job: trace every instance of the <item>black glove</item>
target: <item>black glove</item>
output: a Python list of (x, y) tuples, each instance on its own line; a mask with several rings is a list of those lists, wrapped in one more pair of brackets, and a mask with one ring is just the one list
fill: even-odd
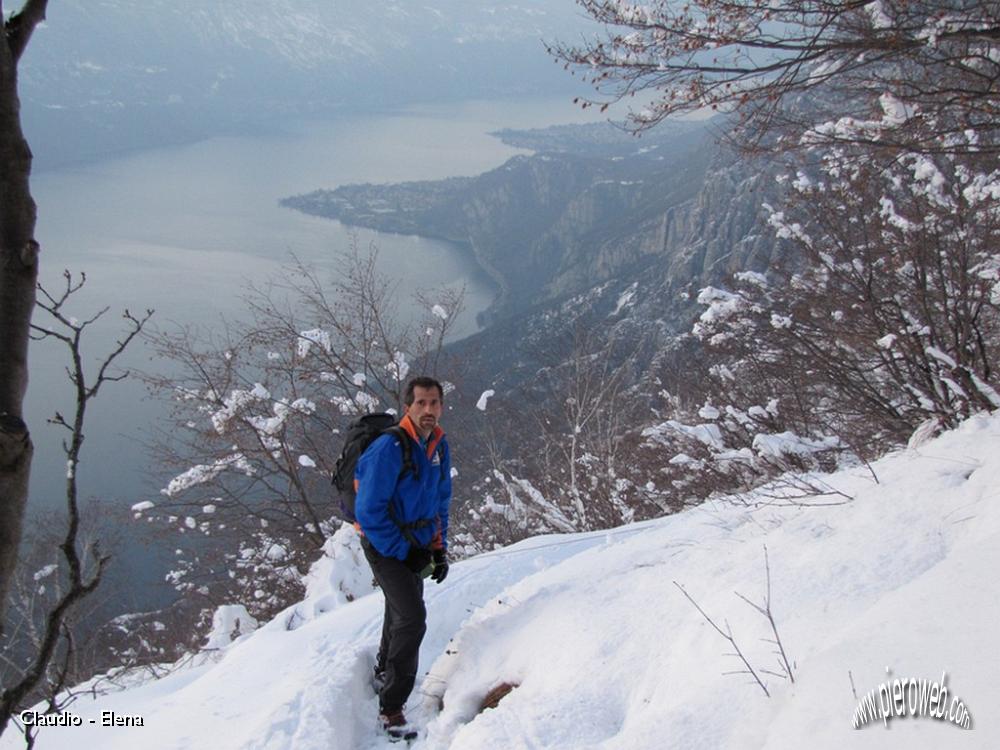
[(422, 573), (426, 568), (430, 566), (432, 558), (431, 551), (427, 549), (412, 545), (404, 562), (407, 568), (418, 575)]
[(437, 549), (433, 551), (434, 567), (430, 577), (438, 584), (442, 583), (448, 573), (449, 567), (446, 550), (442, 549)]

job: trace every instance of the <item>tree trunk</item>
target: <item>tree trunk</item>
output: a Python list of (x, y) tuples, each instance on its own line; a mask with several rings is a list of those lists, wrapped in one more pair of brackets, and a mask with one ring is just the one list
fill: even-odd
[(28, 482), (33, 449), (28, 429), (23, 420), (23, 402), (28, 382), (27, 357), (31, 317), (34, 307), (38, 268), (38, 245), (34, 238), (36, 207), (30, 193), (29, 183), (32, 155), (21, 129), (17, 79), (17, 64), (34, 28), (44, 17), (46, 2), (42, 0), (27, 0), (22, 10), (4, 22), (3, 37), (0, 41), (0, 354), (0, 508), (0, 628), (16, 561), (28, 492)]

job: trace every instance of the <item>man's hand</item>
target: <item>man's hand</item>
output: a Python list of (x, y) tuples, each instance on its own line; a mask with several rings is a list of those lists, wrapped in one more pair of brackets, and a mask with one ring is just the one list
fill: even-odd
[(432, 580), (439, 584), (446, 578), (449, 568), (446, 551), (443, 549), (436, 549), (433, 553), (434, 568), (431, 574)]
[(407, 568), (419, 575), (431, 564), (432, 556), (430, 550), (423, 548), (410, 545), (411, 547), (404, 562)]

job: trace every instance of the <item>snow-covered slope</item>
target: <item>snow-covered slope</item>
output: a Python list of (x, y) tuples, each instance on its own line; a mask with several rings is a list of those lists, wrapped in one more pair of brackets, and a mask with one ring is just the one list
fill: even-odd
[[(409, 710), (425, 731), (414, 747), (437, 748), (846, 748), (999, 747), (996, 623), (1000, 620), (1000, 416), (979, 416), (932, 442), (887, 457), (870, 467), (843, 471), (821, 480), (834, 494), (808, 500), (809, 508), (758, 495), (747, 504), (718, 501), (668, 518), (602, 533), (539, 538), (456, 565), (444, 585), (428, 587), (429, 631), (420, 656), (425, 674)], [(178, 671), (165, 679), (96, 700), (82, 694), (70, 710), (83, 719), (83, 726), (42, 730), (39, 748), (370, 748), (384, 745), (374, 731), (376, 701), (367, 684), (381, 616), (382, 597), (377, 592), (347, 604), (316, 596), (230, 647), (218, 663)], [(956, 696), (968, 707), (973, 732), (927, 717), (890, 719), (856, 731), (852, 725), (858, 697), (891, 680), (943, 682), (949, 688), (946, 714)], [(764, 546), (769, 558), (772, 612), (794, 672), (795, 684), (762, 670), (778, 671), (767, 620), (736, 594), (760, 604), (766, 593)], [(744, 673), (731, 648), (685, 597), (675, 581), (724, 629), (727, 624), (744, 654), (766, 683), (770, 698)], [(502, 681), (520, 685), (495, 708), (476, 715), (484, 694)], [(143, 716), (143, 728), (100, 728), (101, 711)], [(19, 747), (11, 731), (0, 747)]]

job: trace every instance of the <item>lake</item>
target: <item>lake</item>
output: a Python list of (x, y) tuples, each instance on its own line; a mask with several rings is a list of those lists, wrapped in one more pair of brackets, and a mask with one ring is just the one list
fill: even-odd
[[(525, 128), (596, 119), (564, 100), (491, 101), (411, 108), (400, 112), (316, 122), (289, 123), (281, 132), (264, 136), (222, 137), (188, 145), (138, 152), (103, 161), (34, 174), (31, 186), (38, 205), (37, 237), (42, 247), (41, 282), (54, 292), (62, 286), (61, 270), (86, 271), (88, 281), (67, 312), (83, 320), (107, 305), (111, 308), (85, 341), (85, 354), (92, 363), (113, 346), (125, 307), (136, 313), (154, 307), (158, 326), (197, 324), (210, 328), (245, 314), (240, 295), (248, 282), (261, 282), (276, 274), (292, 253), (326, 273), (335, 273), (334, 257), (349, 247), (352, 230), (336, 222), (307, 216), (277, 205), (280, 197), (350, 183), (425, 180), (482, 173), (523, 151), (506, 146), (488, 133), (504, 127)], [(165, 410), (135, 380), (107, 384), (89, 410), (79, 480), (81, 499), (92, 498), (120, 518), (132, 504), (157, 495), (143, 442)], [(61, 529), (65, 486), (65, 459), (60, 447), (63, 432), (44, 421), (57, 409), (71, 415), (74, 399), (64, 369), (68, 361), (62, 344), (36, 341), (30, 353), (31, 376), (26, 413), (35, 443), (29, 512)], [(466, 287), (466, 308), (455, 332), (462, 336), (476, 331), (475, 315), (490, 304), (495, 289), (470, 258), (445, 242), (356, 230), (361, 246), (378, 245), (380, 269), (400, 281), (403, 295), (441, 285)], [(119, 555), (141, 563), (130, 572), (137, 585), (159, 581), (159, 572), (141, 564), (143, 551), (126, 543)], [(124, 364), (150, 369), (150, 353), (140, 341), (131, 347)]]

